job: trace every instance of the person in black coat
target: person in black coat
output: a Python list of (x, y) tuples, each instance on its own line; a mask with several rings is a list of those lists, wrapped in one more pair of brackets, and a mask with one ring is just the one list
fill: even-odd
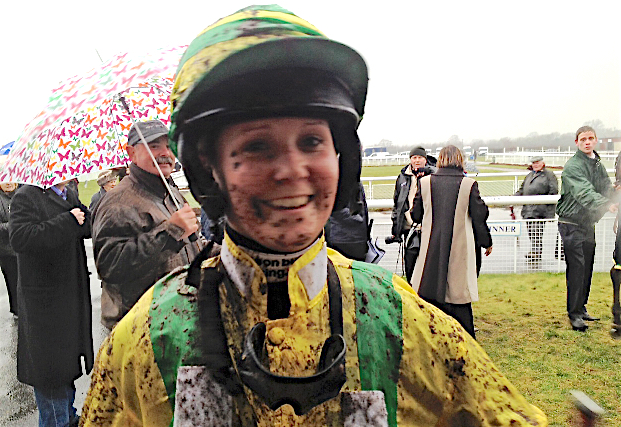
[(108, 170), (106, 171), (100, 172), (97, 179), (97, 183), (100, 187), (100, 191), (96, 193), (92, 196), (89, 209), (92, 213), (104, 195), (115, 187), (118, 179), (118, 175), (112, 170)]
[(13, 183), (1, 183), (0, 188), (0, 264), (7, 288), (10, 312), (16, 318), (18, 314), (16, 299), (18, 274), (16, 255), (9, 243), (9, 228), (10, 206), (11, 200), (15, 190), (17, 189), (17, 184)]
[[(428, 156), (425, 148), (419, 146), (414, 148), (410, 152), (410, 163), (402, 169), (396, 181), (393, 198), (394, 202), (391, 214), (392, 227), (390, 236), (386, 239), (386, 243), (400, 242), (404, 241), (403, 261), (406, 280), (409, 282), (412, 276), (415, 263), (418, 257), (419, 247), (413, 243), (418, 238), (420, 234), (417, 227), (413, 222), (409, 212), (412, 206), (413, 200), (418, 188), (418, 183), (421, 178), (435, 172), (436, 168), (431, 164), (431, 160), (436, 160), (432, 156)], [(413, 225), (415, 229), (411, 231)]]
[(39, 412), (40, 426), (57, 425), (77, 425), (78, 418), (73, 404), (75, 396), (74, 381), (82, 375), (82, 357), (87, 374), (91, 371), (93, 364), (92, 313), (86, 253), (83, 241), (90, 236), (90, 214), (87, 208), (80, 202), (76, 193), (62, 182), (48, 189), (27, 185), (20, 188), (13, 198), (9, 228), (10, 243), (17, 254), (19, 276), (17, 297), (19, 313), (18, 326), (17, 377), (19, 381), (33, 386)]

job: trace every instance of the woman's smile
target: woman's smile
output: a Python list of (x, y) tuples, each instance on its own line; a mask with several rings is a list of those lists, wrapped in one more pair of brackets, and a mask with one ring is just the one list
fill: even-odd
[(288, 197), (264, 201), (262, 202), (269, 207), (275, 209), (286, 210), (290, 210), (302, 208), (306, 206), (314, 199), (315, 195), (306, 196)]

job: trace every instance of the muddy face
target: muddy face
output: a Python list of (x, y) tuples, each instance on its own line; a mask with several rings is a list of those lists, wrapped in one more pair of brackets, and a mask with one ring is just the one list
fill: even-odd
[(270, 249), (282, 252), (298, 251), (307, 247), (318, 237), (331, 213), (336, 195), (339, 175), (338, 160), (328, 122), (320, 119), (302, 118), (271, 118), (245, 122), (229, 126), (224, 129), (217, 141), (218, 163), (216, 178), (220, 187), (226, 189), (230, 204), (227, 214), (229, 223), (236, 231)]

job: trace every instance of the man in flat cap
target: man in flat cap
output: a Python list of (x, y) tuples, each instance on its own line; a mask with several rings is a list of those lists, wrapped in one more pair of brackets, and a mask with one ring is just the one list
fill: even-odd
[[(541, 261), (542, 253), (542, 240), (545, 222), (543, 219), (549, 219), (554, 218), (555, 212), (555, 205), (523, 205), (521, 212), (522, 218), (533, 221), (526, 221), (530, 243), (531, 241), (531, 249), (526, 255), (527, 260), (536, 266)], [(524, 179), (519, 189), (514, 195), (518, 196), (535, 195), (553, 195), (558, 194), (558, 181), (553, 172), (545, 167), (545, 164), (542, 156), (535, 156), (530, 159), (531, 164), (529, 168), (531, 171)]]
[[(93, 246), (97, 270), (102, 280), (102, 324), (110, 329), (124, 316), (146, 290), (164, 275), (176, 268), (189, 263), (202, 247), (202, 239), (189, 239), (199, 228), (196, 216), (170, 177), (174, 169), (175, 158), (169, 146), (167, 127), (159, 119), (137, 123), (131, 128), (128, 137), (127, 152), (131, 161), (130, 174), (102, 199), (93, 212)], [(150, 155), (150, 150), (174, 194), (168, 192)], [(175, 198), (182, 208), (177, 210), (171, 196)], [(140, 139), (136, 126), (140, 128), (144, 141)]]
[[(420, 178), (434, 172), (435, 168), (428, 165), (428, 159), (426, 149), (420, 146), (413, 148), (410, 152), (410, 163), (402, 169), (396, 181), (393, 199), (394, 199), (394, 204), (391, 215), (392, 224), (392, 235), (385, 241), (388, 243), (405, 239), (410, 233), (413, 223), (409, 212), (412, 206), (418, 187), (417, 183)], [(414, 250), (409, 249), (410, 240), (416, 236), (411, 235), (405, 245), (404, 258), (405, 272), (408, 283), (411, 277), (418, 253), (418, 247)]]

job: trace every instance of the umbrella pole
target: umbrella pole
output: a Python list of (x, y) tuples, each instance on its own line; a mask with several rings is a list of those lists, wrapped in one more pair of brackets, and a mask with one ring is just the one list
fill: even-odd
[(137, 131), (140, 138), (140, 142), (144, 145), (156, 168), (163, 183), (171, 197), (172, 200), (177, 210), (182, 209), (175, 197), (169, 185), (160, 168), (147, 143), (144, 138), (139, 126), (136, 126), (136, 122), (128, 106), (124, 97), (120, 95), (119, 99), (124, 108), (128, 113), (133, 124)]

